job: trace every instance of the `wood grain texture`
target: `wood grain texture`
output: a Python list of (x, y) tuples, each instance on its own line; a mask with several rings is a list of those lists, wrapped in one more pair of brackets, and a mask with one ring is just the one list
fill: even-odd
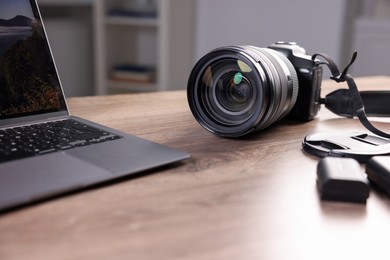
[[(379, 192), (372, 190), (366, 205), (320, 201), (316, 189), (316, 166), (319, 160), (302, 152), (301, 143), (306, 134), (321, 131), (365, 131), (357, 120), (337, 117), (323, 108), (315, 120), (305, 123), (283, 121), (257, 134), (237, 140), (219, 138), (202, 129), (190, 113), (184, 91), (74, 98), (68, 100), (71, 113), (172, 147), (188, 151), (192, 157), (181, 164), (148, 172), (135, 178), (129, 178), (20, 209), (0, 216), (0, 259), (165, 259), (169, 260), (290, 259), (389, 259), (387, 236), (390, 232), (390, 201)], [(359, 89), (390, 90), (390, 77), (373, 77), (357, 79)], [(373, 118), (375, 125), (390, 133), (389, 119)], [(341, 86), (326, 80), (323, 85), (324, 93)]]

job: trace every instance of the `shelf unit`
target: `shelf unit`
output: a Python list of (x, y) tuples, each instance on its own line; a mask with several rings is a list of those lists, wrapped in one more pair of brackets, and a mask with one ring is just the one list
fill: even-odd
[[(192, 35), (192, 17), (193, 3), (189, 0), (156, 0), (155, 4), (157, 17), (109, 16), (109, 11), (113, 9), (124, 10), (136, 2), (129, 0), (96, 0), (94, 9), (95, 31), (96, 84), (95, 93), (100, 94), (123, 92), (141, 92), (180, 89), (185, 88), (188, 75), (193, 62)], [(149, 83), (137, 83), (117, 81), (110, 79), (110, 73), (113, 67), (122, 64), (134, 64), (151, 66), (155, 67), (155, 79)]]
[[(99, 95), (122, 92), (143, 92), (182, 89), (186, 88), (188, 76), (193, 65), (193, 19), (194, 1), (187, 0), (57, 0), (37, 0), (41, 7), (52, 7), (61, 14), (72, 13), (82, 8), (90, 10), (91, 17), (87, 18), (91, 21), (93, 60), (93, 80), (94, 94)], [(155, 70), (154, 80), (150, 83), (141, 83), (121, 82), (110, 79), (111, 68), (121, 64), (133, 64), (154, 66)], [(109, 11), (113, 9), (126, 10), (144, 1), (154, 1), (157, 17), (110, 16)], [(69, 19), (73, 18), (72, 14)]]

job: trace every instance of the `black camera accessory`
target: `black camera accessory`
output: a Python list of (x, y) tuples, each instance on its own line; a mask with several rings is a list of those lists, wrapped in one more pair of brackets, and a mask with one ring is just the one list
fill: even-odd
[(317, 185), (321, 199), (326, 200), (350, 202), (362, 203), (366, 203), (367, 199), (369, 196), (369, 188), (367, 179), (362, 172), (359, 164), (356, 160), (348, 158), (333, 158), (330, 157), (320, 160), (317, 166)]
[(329, 132), (327, 133), (318, 133), (307, 135), (304, 139), (302, 146), (304, 151), (317, 157), (328, 157), (326, 156), (339, 157), (352, 158), (362, 163), (364, 163), (372, 157), (380, 155), (390, 155), (390, 140), (380, 137), (363, 133), (347, 133), (343, 132), (339, 133), (335, 132)]
[[(320, 99), (320, 103), (325, 105), (327, 109), (340, 116), (345, 117), (352, 118), (357, 116), (355, 111), (352, 93), (349, 89), (339, 89), (328, 94), (324, 99)], [(390, 117), (390, 91), (358, 91), (361, 97), (364, 105), (365, 112), (367, 116), (384, 117)]]
[[(318, 56), (322, 57), (325, 61), (323, 64), (328, 66), (332, 74), (331, 80), (332, 79), (339, 83), (346, 81), (349, 88), (349, 92), (342, 92), (338, 93), (339, 96), (343, 94), (349, 93), (344, 97), (352, 102), (348, 107), (353, 111), (353, 115), (356, 115), (365, 128), (369, 130), (370, 132), (382, 137), (390, 138), (390, 134), (384, 132), (378, 129), (370, 123), (366, 115), (364, 103), (353, 78), (348, 72), (349, 68), (354, 62), (357, 56), (357, 51), (355, 51), (350, 62), (341, 74), (335, 62), (326, 54), (321, 53), (312, 55), (312, 59), (316, 60)], [(331, 103), (325, 104), (332, 99), (326, 99), (321, 100), (331, 111), (335, 111), (341, 114), (352, 114), (351, 111), (347, 113), (340, 111), (340, 107), (334, 105), (338, 102), (334, 102), (335, 98)], [(383, 112), (382, 110), (377, 108), (376, 113)], [(382, 92), (382, 94), (386, 93), (390, 93), (390, 92)], [(333, 99), (337, 96), (334, 94)], [(383, 98), (381, 102), (384, 102)], [(386, 108), (389, 105), (385, 105)]]
[[(321, 103), (326, 105), (331, 111), (339, 115), (349, 117), (357, 116), (364, 127), (378, 136), (373, 136), (362, 133), (319, 133), (306, 136), (303, 142), (303, 149), (310, 154), (320, 157), (330, 156), (354, 158), (360, 162), (365, 162), (373, 156), (384, 155), (390, 155), (390, 135), (374, 127), (369, 121), (366, 114), (362, 96), (368, 104), (368, 112), (372, 115), (379, 115), (384, 116), (389, 114), (388, 104), (384, 103), (388, 100), (390, 92), (367, 92), (361, 96), (359, 92), (352, 76), (348, 74), (348, 70), (355, 60), (357, 56), (357, 52), (355, 51), (351, 60), (347, 67), (340, 73), (338, 68), (334, 61), (326, 54), (316, 54), (312, 56), (313, 60), (320, 56), (325, 60), (324, 64), (328, 66), (333, 76), (330, 78), (338, 82), (347, 82), (349, 90), (337, 90), (328, 95), (325, 99), (321, 99)], [(382, 93), (382, 97), (377, 100), (373, 100), (379, 97)]]
[(370, 181), (376, 185), (380, 190), (384, 191), (387, 195), (388, 196), (390, 196), (390, 157), (382, 156), (376, 156), (378, 157), (374, 157), (367, 161), (366, 168), (366, 172)]

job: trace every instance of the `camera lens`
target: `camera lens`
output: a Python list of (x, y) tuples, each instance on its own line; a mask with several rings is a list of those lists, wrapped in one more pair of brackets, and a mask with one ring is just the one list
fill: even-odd
[(205, 107), (206, 111), (213, 120), (222, 125), (233, 125), (244, 122), (250, 114), (254, 106), (256, 97), (256, 88), (253, 87), (253, 82), (251, 82), (248, 72), (244, 72), (239, 66), (238, 60), (226, 58), (222, 60), (217, 60), (209, 64), (208, 65), (203, 76), (200, 80), (202, 85), (201, 94)]
[(266, 127), (287, 115), (294, 105), (297, 97), (298, 89), (298, 81), (294, 67), (286, 57), (274, 50), (249, 46), (231, 46), (217, 49), (202, 57), (195, 66), (191, 73), (188, 84), (188, 100), (192, 113), (200, 124), (209, 131), (221, 136), (232, 137), (237, 137)]
[(241, 82), (236, 84), (231, 78), (226, 85), (220, 81), (222, 91), (220, 92), (221, 94), (220, 99), (222, 100), (219, 102), (224, 104), (226, 109), (233, 111), (240, 111), (246, 108), (250, 104), (249, 102), (251, 99), (253, 93), (252, 88), (247, 82)]

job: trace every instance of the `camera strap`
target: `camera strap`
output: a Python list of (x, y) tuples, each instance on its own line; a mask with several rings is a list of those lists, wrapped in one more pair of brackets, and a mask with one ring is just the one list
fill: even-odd
[[(390, 138), (390, 134), (384, 132), (378, 129), (368, 120), (364, 104), (369, 102), (369, 106), (368, 114), (379, 116), (386, 116), (390, 115), (390, 109), (387, 108), (390, 97), (390, 92), (386, 91), (373, 91), (360, 93), (352, 76), (348, 72), (349, 68), (354, 62), (357, 56), (357, 51), (355, 51), (350, 62), (340, 74), (340, 72), (336, 64), (327, 54), (320, 53), (312, 55), (312, 60), (314, 60), (318, 57), (324, 58), (325, 62), (320, 63), (328, 66), (332, 74), (331, 79), (336, 81), (338, 83), (347, 82), (349, 89), (343, 89), (330, 93), (325, 99), (321, 99), (320, 103), (325, 105), (328, 109), (337, 114), (342, 116), (351, 117), (357, 116), (364, 127), (373, 133), (381, 137)], [(364, 97), (364, 103), (362, 96)], [(387, 105), (385, 103), (387, 99)]]

